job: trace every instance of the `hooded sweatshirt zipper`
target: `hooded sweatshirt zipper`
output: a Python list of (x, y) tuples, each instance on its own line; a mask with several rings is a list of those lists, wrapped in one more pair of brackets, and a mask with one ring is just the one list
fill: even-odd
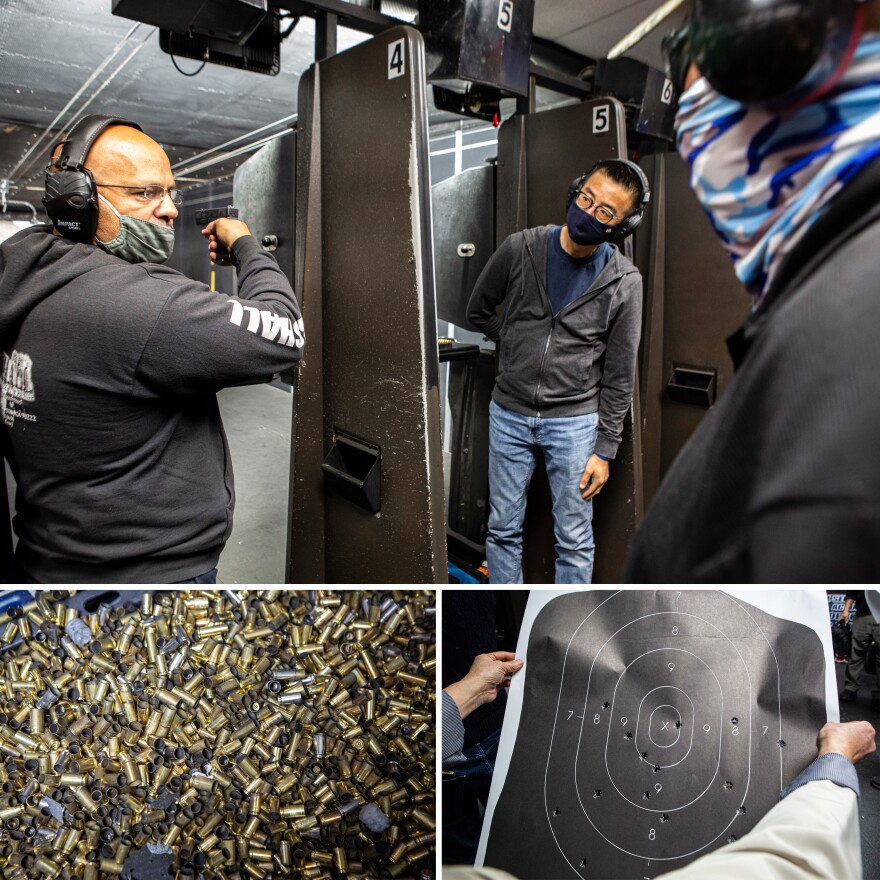
[(610, 285), (622, 278), (624, 273), (619, 273), (596, 289), (590, 288), (560, 311), (557, 316), (553, 314), (549, 298), (540, 277), (530, 244), (524, 239), (524, 243), (529, 255), (539, 288), (539, 291), (544, 298), (551, 317), (551, 325), (545, 344), (541, 359), (534, 397), (534, 404), (537, 418), (540, 418), (539, 397), (543, 379), (543, 373), (546, 359), (556, 324), (556, 319), (569, 311), (591, 293), (597, 294)]
[(540, 417), (539, 400), (539, 396), (542, 383), (544, 366), (546, 358), (549, 348), (553, 333), (555, 329), (556, 316), (551, 314), (551, 326), (545, 344), (540, 364), (538, 380), (536, 386), (534, 398), (534, 403), (538, 419)]

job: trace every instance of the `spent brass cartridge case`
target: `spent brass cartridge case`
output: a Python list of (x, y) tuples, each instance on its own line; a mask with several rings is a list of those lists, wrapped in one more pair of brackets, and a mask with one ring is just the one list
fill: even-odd
[(305, 816), (306, 812), (306, 808), (304, 803), (298, 803), (294, 804), (289, 804), (282, 806), (279, 812), (282, 818), (300, 818)]
[(59, 775), (59, 785), (64, 786), (87, 786), (88, 780), (85, 775), (68, 773)]
[(318, 819), (314, 816), (306, 816), (300, 819), (299, 819), (293, 823), (293, 826), (296, 831), (302, 832), (314, 828), (318, 825)]
[(343, 847), (335, 847), (333, 851), (333, 862), (335, 870), (344, 876), (347, 872), (348, 868), (348, 861), (346, 851)]
[(405, 857), (407, 864), (411, 865), (430, 857), (431, 853), (428, 847), (422, 846), (407, 853)]
[(435, 820), (433, 816), (421, 809), (414, 809), (412, 812), (412, 817), (424, 827), (430, 830), (435, 830)]
[(42, 734), (44, 730), (44, 710), (38, 707), (31, 707), (30, 712), (29, 726), (32, 734), (37, 735)]
[(57, 877), (61, 871), (61, 867), (44, 856), (39, 856), (34, 863), (34, 867), (43, 875), (51, 879)]
[(243, 830), (241, 833), (241, 837), (247, 840), (251, 839), (257, 831), (260, 821), (259, 816), (250, 817)]
[(74, 796), (88, 812), (93, 813), (98, 809), (98, 806), (92, 798), (89, 792), (83, 786), (72, 789)]
[[(283, 877), (418, 878), (433, 859), (435, 663), (433, 592), (418, 590), (336, 592), (332, 589), (284, 591), (241, 589), (229, 596), (217, 591), (157, 592), (136, 607), (129, 604), (80, 617), (92, 634), (77, 656), (63, 643), (65, 622), (80, 615), (62, 608), (63, 590), (46, 594), (19, 618), (32, 638), (8, 645), (0, 659), (5, 674), (0, 693), (0, 834), (0, 859), (5, 858), (6, 833), (29, 834), (35, 848), (27, 876), (69, 880), (104, 880), (118, 876), (129, 850), (160, 839), (174, 851), (175, 864), (188, 864), (207, 880)], [(360, 825), (358, 811), (373, 801), (393, 820), (379, 843)], [(163, 810), (152, 798), (167, 790), (175, 801)], [(52, 813), (66, 809), (62, 823)]]
[(11, 738), (15, 743), (28, 749), (36, 750), (38, 748), (39, 744), (37, 740), (22, 731), (16, 731), (12, 733)]

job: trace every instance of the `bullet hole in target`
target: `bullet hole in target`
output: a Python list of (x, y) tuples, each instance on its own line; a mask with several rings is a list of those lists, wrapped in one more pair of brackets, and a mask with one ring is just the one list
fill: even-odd
[(554, 816), (557, 816), (561, 814), (561, 811), (558, 807), (554, 809)]
[(596, 789), (594, 793), (593, 798), (596, 799), (602, 796), (603, 793), (601, 789)]

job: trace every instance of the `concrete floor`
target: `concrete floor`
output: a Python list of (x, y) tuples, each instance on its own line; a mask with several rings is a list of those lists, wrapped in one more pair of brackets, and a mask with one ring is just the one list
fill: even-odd
[[(873, 777), (880, 777), (880, 752), (876, 752), (857, 764), (861, 793), (859, 807), (861, 834), (862, 860), (864, 873), (863, 880), (880, 880), (880, 790), (872, 787), (870, 782)], [(874, 676), (863, 674), (858, 699), (853, 702), (840, 703), (841, 721), (867, 720), (880, 732), (880, 712), (871, 709), (871, 687), (877, 687), (877, 680)], [(839, 691), (843, 689), (845, 670), (845, 664), (835, 664)]]
[(221, 557), (218, 569), (218, 583), (276, 584), (284, 581), (287, 532), (292, 395), (287, 389), (273, 384), (224, 389), (217, 395), (232, 456), (235, 479), (236, 504), (232, 534)]

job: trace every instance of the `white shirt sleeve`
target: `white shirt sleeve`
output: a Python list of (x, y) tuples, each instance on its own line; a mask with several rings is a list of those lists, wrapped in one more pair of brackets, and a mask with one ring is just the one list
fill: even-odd
[(857, 797), (853, 790), (826, 780), (811, 782), (795, 790), (774, 806), (752, 830), (742, 838), (696, 860), (684, 868), (661, 875), (663, 880), (743, 880), (861, 880), (862, 874)]

